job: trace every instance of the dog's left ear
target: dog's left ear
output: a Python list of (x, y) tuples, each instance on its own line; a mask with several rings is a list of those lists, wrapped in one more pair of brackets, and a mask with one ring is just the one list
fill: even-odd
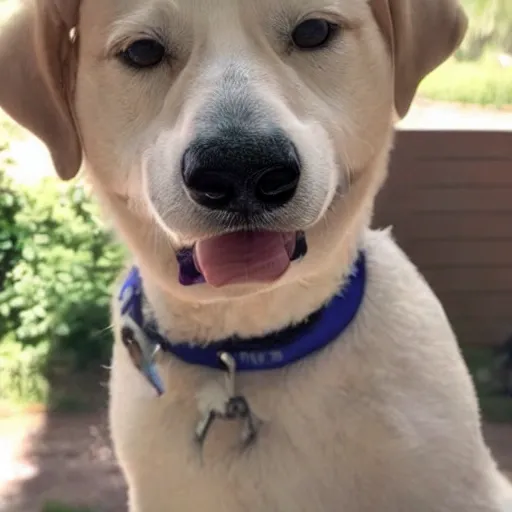
[(404, 117), (409, 109), (419, 84), (424, 77), (449, 57), (461, 43), (467, 28), (467, 18), (458, 1), (459, 0), (370, 0), (370, 4), (378, 24), (389, 45), (393, 60), (395, 85), (394, 90), (396, 111), (400, 117)]
[(73, 101), (77, 54), (77, 45), (70, 34), (77, 24), (80, 0), (16, 0), (17, 10), (5, 21), (0, 25), (0, 106), (16, 121), (28, 129), (43, 141), (49, 149), (56, 169), (61, 178), (70, 179), (78, 172), (82, 161), (82, 151), (78, 131), (74, 120)]

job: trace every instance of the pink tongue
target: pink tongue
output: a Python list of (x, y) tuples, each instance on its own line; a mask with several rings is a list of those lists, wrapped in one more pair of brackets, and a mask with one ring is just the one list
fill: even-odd
[(229, 284), (255, 282), (263, 282), (274, 281), (287, 270), (295, 247), (295, 235), (271, 232), (236, 232), (198, 242), (195, 247), (195, 262), (207, 282), (213, 286), (218, 287)]

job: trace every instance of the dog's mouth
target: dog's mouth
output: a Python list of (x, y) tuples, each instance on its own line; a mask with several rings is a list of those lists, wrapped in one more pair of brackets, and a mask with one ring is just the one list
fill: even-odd
[(284, 274), (292, 262), (302, 258), (307, 252), (306, 236), (302, 231), (290, 233), (263, 231), (241, 231), (222, 235), (199, 241), (192, 247), (182, 249), (176, 254), (179, 266), (179, 280), (182, 285), (187, 286), (203, 283), (207, 283), (215, 287), (220, 287), (232, 284), (240, 284), (272, 282)]

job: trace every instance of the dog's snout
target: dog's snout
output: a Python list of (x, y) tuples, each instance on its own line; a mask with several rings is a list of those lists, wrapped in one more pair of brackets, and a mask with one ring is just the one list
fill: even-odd
[(210, 138), (200, 138), (194, 141), (185, 152), (182, 162), (182, 172), (184, 183), (194, 201), (206, 208), (248, 214), (252, 214), (283, 206), (292, 199), (298, 186), (300, 177), (300, 160), (294, 144), (282, 133), (265, 135), (245, 134), (235, 136), (228, 134)]

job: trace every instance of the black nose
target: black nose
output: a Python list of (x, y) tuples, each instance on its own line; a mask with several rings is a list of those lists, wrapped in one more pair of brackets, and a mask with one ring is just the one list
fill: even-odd
[(296, 148), (286, 136), (279, 132), (274, 134), (260, 135), (234, 133), (208, 138), (198, 138), (189, 147), (183, 156), (182, 167), (183, 180), (192, 198), (199, 204), (207, 208), (247, 214), (252, 214), (280, 207), (292, 199), (296, 191), (300, 177), (300, 163)]

